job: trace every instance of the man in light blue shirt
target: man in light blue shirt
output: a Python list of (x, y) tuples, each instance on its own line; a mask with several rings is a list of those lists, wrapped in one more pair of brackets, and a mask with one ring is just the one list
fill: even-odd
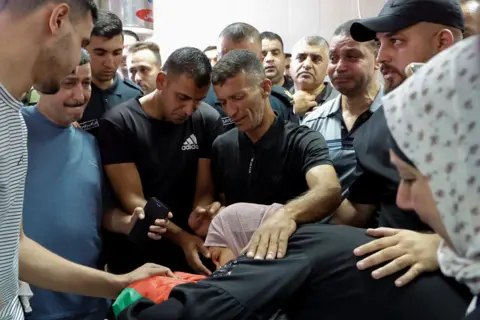
[(361, 136), (355, 137), (357, 131), (370, 117), (380, 105), (383, 94), (383, 89), (377, 78), (378, 65), (376, 63), (376, 55), (377, 47), (374, 42), (360, 43), (353, 40), (349, 34), (350, 27), (354, 20), (346, 22), (337, 28), (331, 41), (329, 51), (329, 63), (327, 69), (333, 87), (342, 94), (333, 99), (319, 106), (304, 119), (302, 124), (322, 133), (329, 147), (329, 152), (342, 187), (342, 197), (346, 196), (348, 189), (355, 179), (356, 158), (353, 143), (353, 139), (361, 139)]
[[(72, 74), (63, 80), (60, 91), (54, 95), (43, 95), (37, 106), (24, 107), (22, 111), (28, 130), (28, 167), (25, 190), (23, 217), (24, 231), (31, 238), (55, 253), (71, 261), (87, 266), (99, 269), (101, 249), (100, 229), (102, 224), (102, 182), (103, 176), (99, 152), (94, 136), (75, 128), (72, 124), (82, 114), (84, 107), (90, 96), (90, 65), (87, 56), (83, 56), (81, 63)], [(105, 299), (87, 297), (71, 294), (53, 292), (32, 286), (34, 297), (30, 300), (33, 311), (26, 315), (27, 319), (37, 320), (58, 319), (104, 319), (108, 305)]]
[[(21, 110), (28, 130), (28, 166), (23, 213), (23, 224), (26, 235), (51, 251), (66, 259), (82, 265), (103, 270), (101, 259), (102, 250), (100, 232), (102, 225), (110, 230), (128, 234), (137, 218), (143, 215), (143, 210), (137, 208), (134, 215), (128, 215), (117, 209), (109, 208), (103, 190), (103, 171), (98, 146), (94, 136), (71, 125), (81, 117), (91, 93), (91, 74), (89, 54), (82, 49), (82, 58), (79, 66), (62, 81), (60, 91), (53, 95), (42, 95), (37, 106), (25, 107)], [(31, 285), (34, 295), (30, 301), (33, 311), (25, 316), (29, 320), (102, 320), (106, 318), (108, 304), (105, 299), (95, 298), (46, 290)]]

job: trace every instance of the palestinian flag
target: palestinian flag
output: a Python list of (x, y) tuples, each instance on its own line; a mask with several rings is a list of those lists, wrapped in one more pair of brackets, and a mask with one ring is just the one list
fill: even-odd
[(115, 301), (112, 307), (115, 318), (119, 318), (129, 306), (135, 303), (144, 302), (147, 304), (157, 304), (166, 301), (172, 289), (176, 286), (182, 284), (195, 282), (207, 278), (204, 276), (178, 272), (173, 273), (177, 277), (175, 278), (161, 276), (157, 276), (142, 280), (134, 283), (122, 291)]

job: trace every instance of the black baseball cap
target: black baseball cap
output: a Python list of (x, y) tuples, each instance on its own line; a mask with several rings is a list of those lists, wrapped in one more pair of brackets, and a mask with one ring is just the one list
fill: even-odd
[(464, 32), (464, 19), (461, 7), (457, 0), (388, 0), (377, 17), (365, 19), (359, 21), (352, 24), (350, 31), (352, 37), (355, 41), (362, 42), (373, 40), (376, 38), (376, 33), (381, 32), (396, 32), (414, 25), (421, 22), (428, 22), (447, 26), (459, 29)]

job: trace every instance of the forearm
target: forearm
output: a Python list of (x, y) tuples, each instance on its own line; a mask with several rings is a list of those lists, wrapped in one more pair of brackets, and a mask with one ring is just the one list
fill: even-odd
[(340, 187), (332, 184), (329, 188), (324, 185), (311, 189), (303, 195), (291, 201), (285, 205), (283, 209), (285, 213), (294, 219), (298, 223), (316, 222), (326, 217), (330, 214), (340, 205), (341, 201)]
[(209, 205), (216, 201), (215, 197), (213, 192), (206, 191), (208, 192), (202, 191), (204, 192), (198, 192), (196, 193), (192, 209), (194, 209), (200, 206), (200, 207), (204, 207)]
[(131, 227), (131, 221), (132, 215), (128, 214), (121, 210), (117, 208), (108, 211), (104, 214), (103, 219), (103, 226), (106, 230), (117, 233), (128, 235), (130, 231)]
[(375, 212), (376, 206), (372, 205), (364, 204), (355, 204), (351, 202), (346, 198), (337, 209), (334, 213), (331, 222), (333, 224), (340, 224), (352, 226), (357, 227), (365, 227), (372, 218), (372, 216)]
[(221, 250), (219, 257), (219, 262), (221, 266), (222, 266), (229, 262), (230, 261), (235, 259), (236, 257), (231, 249), (227, 248), (221, 248), (224, 250)]
[(22, 235), (20, 242), (19, 261), (19, 271), (21, 280), (33, 285), (50, 290), (54, 291), (74, 293), (87, 296), (110, 298), (115, 298), (118, 294), (125, 286), (127, 282), (123, 280), (122, 276), (118, 276), (76, 264), (54, 254), (27, 237)]
[(171, 221), (169, 221), (167, 228), (167, 232), (162, 236), (172, 242), (178, 246), (182, 245), (183, 236), (188, 232), (185, 231), (181, 228)]
[(147, 201), (143, 195), (140, 195), (132, 194), (127, 196), (121, 197), (121, 201), (123, 206), (126, 211), (127, 212), (131, 212), (133, 213), (136, 208), (141, 207), (139, 208), (144, 208), (147, 202)]

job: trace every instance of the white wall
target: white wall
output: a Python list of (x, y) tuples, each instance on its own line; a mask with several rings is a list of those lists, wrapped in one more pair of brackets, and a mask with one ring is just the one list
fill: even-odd
[(154, 0), (154, 38), (161, 48), (164, 59), (174, 50), (183, 46), (193, 46), (202, 49), (208, 45), (215, 44), (218, 35), (226, 25), (235, 22), (246, 22), (251, 24), (261, 31), (272, 31), (277, 33), (284, 39), (286, 52), (289, 52), (291, 48), (300, 37), (310, 35), (321, 35), (329, 40), (335, 28), (341, 23), (350, 19), (359, 18), (359, 7), (362, 18), (374, 16), (378, 14), (385, 0), (245, 0), (238, 1), (229, 0)]

